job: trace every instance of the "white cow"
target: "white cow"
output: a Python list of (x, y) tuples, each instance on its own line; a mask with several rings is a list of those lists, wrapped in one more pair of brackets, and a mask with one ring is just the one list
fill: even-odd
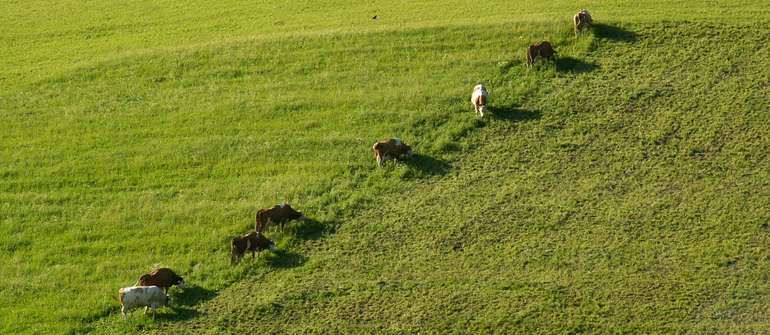
[(155, 309), (159, 307), (170, 305), (171, 301), (170, 297), (158, 286), (133, 286), (119, 289), (119, 298), (122, 306), (121, 311), (123, 318), (125, 319), (129, 310), (139, 307), (145, 307), (145, 314), (147, 311), (147, 307), (152, 308), (152, 312), (154, 313)]
[(479, 117), (483, 117), (487, 109), (487, 105), (489, 97), (489, 94), (483, 84), (479, 84), (474, 87), (471, 99), (471, 101), (476, 111), (479, 115)]

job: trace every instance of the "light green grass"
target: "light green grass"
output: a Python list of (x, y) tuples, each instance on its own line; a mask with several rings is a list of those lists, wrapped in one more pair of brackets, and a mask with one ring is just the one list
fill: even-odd
[[(272, 332), (442, 332), (725, 332), (768, 331), (767, 236), (770, 203), (767, 21), (753, 22), (769, 13), (760, 4), (735, 2), (721, 8), (699, 1), (684, 9), (675, 3), (584, 3), (605, 26), (575, 41), (571, 34), (568, 17), (578, 8), (566, 2), (489, 3), (484, 11), (463, 3), (377, 3), (344, 7), (331, 2), (273, 5), (148, 2), (94, 4), (9, 2), (2, 5), (2, 41), (14, 46), (0, 50), (0, 110), (5, 120), (0, 129), (0, 319), (3, 333), (134, 332), (138, 330), (225, 333)], [(285, 234), (271, 233), (283, 251), (232, 268), (227, 263), (227, 240), (252, 228), (255, 209), (286, 200), (316, 219), (312, 223), (291, 226)], [(128, 324), (119, 319), (115, 293), (155, 265), (173, 266), (194, 286), (173, 292), (180, 304), (152, 320), (134, 312)], [(395, 135), (414, 145), (420, 156), (401, 164), (375, 170), (369, 148), (374, 140)], [(527, 71), (521, 63), (525, 45), (540, 38), (554, 41), (562, 59)], [(477, 81), (489, 84), (496, 117), (478, 123), (466, 102)]]

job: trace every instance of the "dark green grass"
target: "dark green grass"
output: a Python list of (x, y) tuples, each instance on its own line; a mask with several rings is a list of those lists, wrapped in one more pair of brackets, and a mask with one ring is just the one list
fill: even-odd
[[(448, 173), (451, 160), (464, 149), (462, 139), (480, 125), (468, 111), (470, 89), (487, 74), (473, 69), (493, 69), (520, 54), (524, 39), (511, 46), (508, 33), (518, 26), (475, 27), (430, 28), (365, 35), (345, 34), (332, 38), (302, 37), (259, 43), (237, 43), (162, 56), (141, 56), (97, 63), (43, 80), (21, 83), (4, 97), (11, 126), (3, 134), (3, 225), (0, 231), (6, 263), (1, 313), (7, 317), (4, 331), (53, 331), (87, 326), (90, 321), (117, 313), (116, 289), (134, 283), (140, 274), (158, 266), (170, 266), (206, 292), (216, 292), (251, 272), (261, 273), (303, 260), (292, 248), (309, 235), (317, 237), (335, 230), (341, 220), (368, 206), (387, 190), (404, 188), (400, 183)], [(291, 203), (318, 221), (307, 234), (273, 234), (286, 253), (258, 268), (228, 266), (228, 240), (251, 229), (255, 210), (283, 201)], [(403, 164), (376, 170), (370, 148), (375, 140), (396, 135), (414, 146), (418, 154)], [(575, 46), (564, 26), (559, 34), (566, 53)], [(538, 25), (527, 31), (549, 31), (546, 25)], [(483, 33), (489, 37), (487, 44), (474, 40)], [(198, 299), (185, 298), (192, 306)]]
[[(328, 2), (268, 7), (196, 3), (195, 10), (180, 10), (165, 2), (133, 3), (113, 15), (114, 26), (103, 21), (103, 7), (66, 1), (49, 7), (27, 2), (4, 3), (2, 40), (14, 47), (1, 49), (0, 136), (0, 333), (25, 333), (170, 331), (224, 333), (271, 332), (582, 332), (767, 332), (768, 302), (767, 270), (768, 182), (768, 34), (759, 3), (716, 8), (709, 3), (634, 5), (624, 2), (589, 5), (600, 24), (593, 33), (574, 40), (567, 20), (576, 8), (564, 2), (495, 4), (479, 19), (468, 15), (470, 4), (384, 2), (379, 23), (370, 22), (370, 6), (340, 7)], [(252, 227), (255, 209), (288, 200), (315, 220), (290, 226), (285, 233), (271, 232), (282, 251), (229, 267), (226, 241)], [(115, 292), (158, 264), (180, 271), (193, 287), (171, 291), (179, 304), (152, 319), (135, 312), (127, 323), (119, 319)], [(416, 147), (417, 157), (376, 170), (368, 148), (375, 139), (397, 135)], [(524, 46), (539, 38), (555, 41), (560, 58), (527, 71), (522, 64)], [(485, 81), (492, 91), (493, 117), (475, 121), (467, 101), (473, 84)], [(30, 25), (32, 15), (56, 18)]]
[[(558, 61), (527, 71), (516, 59), (485, 71), (494, 93), (493, 116), (462, 141), (464, 149), (450, 171), (385, 197), (379, 205), (343, 220), (334, 234), (296, 245), (291, 251), (302, 257), (291, 265), (253, 274), (222, 291), (215, 299), (194, 306), (194, 319), (168, 310), (157, 332), (234, 333), (266, 332), (295, 333), (410, 333), (414, 332), (535, 333), (732, 333), (765, 332), (770, 329), (767, 237), (770, 220), (768, 83), (766, 31), (762, 25), (727, 25), (674, 23), (603, 27), (584, 52), (564, 53)], [(99, 332), (127, 331), (155, 327), (144, 320), (126, 324), (113, 318), (94, 325)], [(252, 266), (262, 268), (277, 256), (267, 256)]]

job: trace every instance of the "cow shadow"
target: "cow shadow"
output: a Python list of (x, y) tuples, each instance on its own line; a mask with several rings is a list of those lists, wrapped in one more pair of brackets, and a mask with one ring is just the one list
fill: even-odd
[(265, 261), (267, 265), (273, 268), (292, 268), (297, 267), (303, 265), (307, 261), (307, 257), (295, 252), (286, 250), (279, 249), (266, 257)]
[(193, 306), (205, 301), (212, 299), (217, 296), (216, 292), (197, 285), (189, 285), (183, 289), (176, 289), (172, 288), (169, 293), (172, 297), (172, 304), (168, 307), (171, 312), (162, 311), (164, 312), (156, 313), (155, 318), (161, 320), (173, 320), (178, 321), (191, 319), (200, 316), (200, 312), (191, 306)]
[(173, 306), (192, 306), (204, 301), (207, 301), (217, 296), (216, 292), (197, 285), (192, 284), (187, 286), (179, 292), (173, 295), (174, 302)]
[[(317, 220), (313, 219), (306, 219), (293, 222), (290, 229), (295, 237), (305, 240), (317, 240), (321, 238), (325, 232), (327, 232), (333, 225), (327, 223), (323, 223)], [(287, 228), (289, 227), (287, 224)]]
[(429, 156), (417, 153), (413, 153), (409, 158), (404, 161), (409, 167), (414, 169), (422, 174), (431, 176), (444, 175), (450, 171), (451, 165), (446, 161)]
[(513, 105), (509, 105), (507, 106), (498, 106), (490, 107), (491, 115), (493, 118), (512, 122), (524, 122), (541, 119), (541, 113), (538, 111), (530, 111), (522, 109)]
[(593, 24), (593, 29), (595, 36), (599, 38), (630, 43), (636, 41), (637, 37), (636, 33), (617, 26), (615, 26), (599, 23)]
[(598, 65), (591, 63), (572, 57), (567, 56), (557, 58), (554, 62), (556, 71), (561, 72), (580, 73), (584, 73), (593, 71), (598, 68)]

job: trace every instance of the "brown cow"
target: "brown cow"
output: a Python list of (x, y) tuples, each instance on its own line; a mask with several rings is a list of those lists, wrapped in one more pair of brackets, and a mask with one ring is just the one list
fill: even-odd
[(527, 50), (526, 57), (528, 66), (533, 66), (535, 62), (537, 57), (541, 57), (545, 59), (551, 59), (556, 52), (548, 41), (543, 41), (543, 42), (531, 45)]
[(590, 27), (593, 23), (592, 18), (589, 12), (585, 9), (581, 9), (578, 13), (575, 14), (573, 18), (574, 24), (574, 28), (576, 36), (577, 36), (579, 32), (586, 28)]
[(391, 138), (393, 139), (379, 141), (374, 144), (372, 148), (376, 159), (379, 166), (383, 165), (385, 161), (390, 160), (394, 160), (398, 158), (403, 155), (408, 156), (412, 154), (412, 150), (410, 146), (402, 142), (397, 138)]
[(159, 268), (149, 273), (141, 276), (135, 286), (157, 286), (161, 288), (166, 292), (172, 285), (176, 285), (181, 288), (185, 288), (185, 283), (182, 277), (178, 276), (174, 271), (168, 268)]
[(231, 264), (238, 263), (244, 255), (246, 251), (251, 251), (254, 259), (256, 257), (254, 253), (267, 249), (273, 251), (277, 250), (274, 243), (259, 232), (253, 231), (240, 237), (233, 238), (231, 245)]
[(280, 224), (280, 229), (283, 231), (285, 223), (294, 220), (304, 220), (308, 218), (301, 212), (297, 211), (287, 204), (278, 204), (271, 208), (261, 209), (257, 212), (255, 221), (255, 230), (261, 233), (271, 224)]

